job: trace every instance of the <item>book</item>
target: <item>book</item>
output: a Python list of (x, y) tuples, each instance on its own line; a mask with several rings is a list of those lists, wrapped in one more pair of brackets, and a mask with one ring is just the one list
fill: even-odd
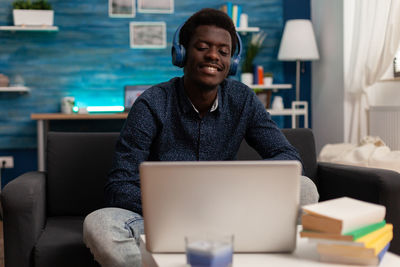
[(231, 16), (234, 26), (237, 27), (238, 13), (238, 5), (233, 5), (232, 10), (232, 18)]
[(225, 4), (221, 6), (220, 10), (225, 13), (228, 14), (227, 5)]
[(393, 237), (393, 233), (394, 232), (390, 231), (385, 233), (373, 242), (364, 246), (353, 246), (345, 245), (329, 244), (325, 244), (321, 243), (317, 244), (317, 250), (320, 255), (323, 254), (344, 256), (348, 257), (371, 258), (378, 256), (383, 249), (389, 244)]
[(226, 2), (227, 9), (227, 13), (230, 18), (232, 18), (232, 12), (233, 6), (232, 2)]
[[(373, 239), (380, 235), (385, 231), (393, 231), (390, 229), (390, 225), (387, 225), (385, 219), (381, 222), (376, 224), (369, 225), (367, 226), (348, 233), (345, 235), (340, 235), (336, 238), (326, 238), (324, 235), (326, 233), (322, 233), (323, 235), (318, 235), (318, 231), (314, 236), (305, 236), (309, 238), (309, 242), (316, 243), (337, 244), (344, 245), (361, 246), (365, 246), (366, 243), (372, 242)], [(307, 235), (308, 231), (304, 231), (305, 235)], [(302, 235), (302, 232), (299, 233)], [(330, 235), (332, 234), (327, 234)]]
[(350, 241), (354, 241), (354, 240), (353, 236), (349, 235), (334, 234), (328, 233), (317, 232), (315, 231), (304, 230), (300, 232), (300, 237), (315, 238), (324, 239), (335, 240)]
[(380, 222), (384, 219), (386, 212), (385, 206), (370, 203), (346, 197), (345, 197), (335, 199), (321, 202), (314, 204), (303, 206), (305, 213), (302, 217), (302, 221), (303, 229), (319, 231), (321, 232), (342, 235), (346, 233), (368, 225)]
[(303, 237), (313, 238), (318, 239), (339, 240), (346, 241), (353, 241), (372, 232), (381, 228), (385, 226), (387, 221), (383, 220), (381, 222), (368, 225), (354, 230), (346, 233), (342, 235), (340, 234), (334, 234), (315, 231), (309, 230), (304, 230), (300, 232), (300, 236)]
[(237, 5), (237, 16), (236, 25), (235, 23), (236, 27), (241, 27), (240, 22), (240, 18), (242, 14), (242, 7), (241, 5)]
[(253, 84), (259, 84), (259, 80), (257, 79), (259, 79), (258, 72), (258, 65), (255, 65), (254, 63), (253, 68)]
[(263, 77), (264, 79), (264, 71), (263, 66), (257, 66), (258, 84), (264, 84)]
[(341, 255), (321, 254), (319, 255), (321, 261), (335, 263), (347, 264), (368, 265), (378, 265), (379, 263), (382, 259), (384, 255), (388, 250), (390, 246), (389, 242), (385, 247), (379, 254), (378, 256), (367, 258), (353, 257)]
[(393, 238), (393, 225), (391, 224), (386, 224), (384, 227), (370, 233), (355, 240), (358, 243), (363, 243), (365, 247), (372, 247), (376, 246), (377, 243), (382, 241), (380, 241), (383, 235), (384, 236), (388, 234), (386, 233), (391, 233)]

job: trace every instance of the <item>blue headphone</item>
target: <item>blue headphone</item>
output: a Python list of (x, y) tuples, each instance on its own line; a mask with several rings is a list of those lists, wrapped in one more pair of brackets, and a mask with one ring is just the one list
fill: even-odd
[[(172, 63), (176, 66), (180, 67), (180, 68), (184, 67), (186, 52), (184, 46), (179, 43), (179, 37), (180, 31), (184, 24), (181, 24), (177, 29), (174, 35), (173, 41), (172, 52), (171, 50), (172, 56)], [(242, 48), (242, 44), (241, 39), (238, 33), (236, 31), (236, 34), (238, 41), (237, 53), (232, 56), (231, 61), (230, 67), (228, 75), (235, 75), (237, 71), (239, 63), (241, 58)]]

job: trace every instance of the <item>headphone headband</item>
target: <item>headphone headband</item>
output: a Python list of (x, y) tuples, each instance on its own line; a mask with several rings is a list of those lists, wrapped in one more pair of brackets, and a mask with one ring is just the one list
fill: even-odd
[[(180, 68), (184, 67), (186, 55), (186, 52), (184, 47), (180, 42), (179, 37), (182, 26), (183, 27), (184, 23), (177, 28), (177, 29), (174, 35), (173, 40), (171, 53), (172, 55), (172, 63), (176, 66), (180, 67)], [(237, 43), (236, 53), (232, 56), (228, 75), (235, 75), (237, 71), (239, 63), (240, 63), (242, 50), (242, 44), (241, 39), (239, 34), (235, 31), (238, 42)]]

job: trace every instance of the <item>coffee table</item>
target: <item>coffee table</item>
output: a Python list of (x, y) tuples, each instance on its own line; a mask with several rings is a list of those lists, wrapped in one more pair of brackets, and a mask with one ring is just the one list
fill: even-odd
[[(360, 265), (348, 265), (320, 262), (316, 249), (316, 244), (311, 243), (305, 238), (300, 238), (298, 234), (296, 248), (293, 253), (257, 253), (253, 254), (247, 253), (235, 253), (233, 259), (233, 267), (283, 267), (288, 267), (335, 267), (344, 266), (355, 267)], [(140, 250), (142, 254), (142, 262), (144, 267), (186, 267), (186, 257), (184, 253), (151, 253), (146, 250), (145, 243), (145, 237), (143, 234), (140, 238)], [(380, 264), (379, 267), (400, 267), (400, 256), (387, 251)]]

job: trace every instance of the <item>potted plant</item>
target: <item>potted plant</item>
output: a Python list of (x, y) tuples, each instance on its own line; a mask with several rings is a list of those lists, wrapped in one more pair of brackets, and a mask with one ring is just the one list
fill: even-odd
[(262, 31), (260, 32), (252, 35), (252, 36), (247, 46), (247, 50), (242, 64), (242, 68), (241, 81), (246, 84), (252, 84), (253, 82), (253, 63), (254, 59), (257, 55), (261, 49), (262, 44), (267, 35), (265, 32)]
[(14, 25), (19, 26), (24, 26), (22, 25), (31, 26), (52, 26), (54, 18), (54, 12), (50, 4), (45, 0), (37, 0), (32, 2), (29, 0), (17, 0), (13, 2), (13, 15)]

